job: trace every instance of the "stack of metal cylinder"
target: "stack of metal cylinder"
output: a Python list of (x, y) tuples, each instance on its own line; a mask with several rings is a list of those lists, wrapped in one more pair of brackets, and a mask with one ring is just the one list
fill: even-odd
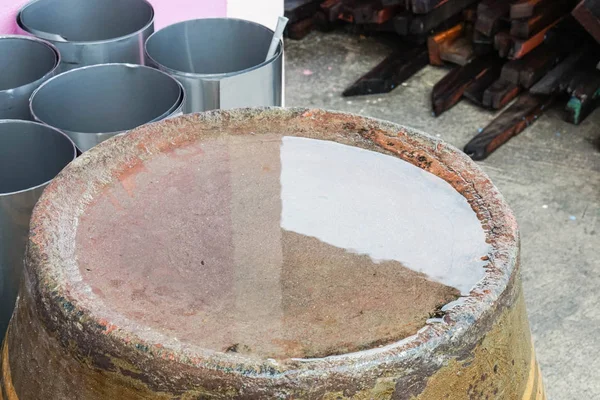
[(265, 59), (274, 32), (263, 26), (249, 21), (221, 18), (184, 21), (154, 32), (154, 9), (147, 0), (35, 0), (24, 6), (15, 18), (21, 34), (0, 36), (0, 238), (0, 338), (4, 334), (16, 300), (31, 212), (44, 187), (70, 162), (99, 143), (142, 125), (183, 114), (214, 109), (259, 106), (279, 106), (282, 102), (282, 43), (273, 57)]

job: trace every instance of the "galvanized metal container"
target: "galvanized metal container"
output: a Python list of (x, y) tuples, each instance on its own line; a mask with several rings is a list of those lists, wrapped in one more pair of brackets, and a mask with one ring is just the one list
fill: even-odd
[(32, 114), (35, 120), (54, 127), (66, 133), (75, 143), (81, 151), (86, 151), (103, 141), (146, 123), (157, 121), (181, 114), (185, 98), (184, 90), (177, 80), (165, 73), (146, 66), (127, 64), (102, 64), (68, 71), (47, 81), (32, 94), (30, 105)]
[(154, 11), (150, 3), (145, 0), (36, 0), (28, 3), (17, 14), (17, 24), (23, 32), (48, 41), (58, 48), (62, 57), (62, 70), (68, 70), (91, 65), (109, 63), (121, 63), (144, 64), (143, 42), (154, 32)]
[(282, 106), (282, 76), (283, 42), (273, 57), (266, 61), (267, 52), (274, 32), (260, 24), (243, 20), (227, 18), (212, 18), (186, 21), (169, 26), (158, 31), (149, 37), (145, 45), (148, 63), (172, 75), (182, 83), (188, 95), (185, 108), (185, 113), (199, 112), (208, 110), (258, 106)]
[(2, 57), (2, 64), (0, 76), (0, 119), (17, 119), (28, 120), (32, 119), (29, 109), (29, 98), (34, 90), (38, 88), (41, 84), (56, 74), (60, 63), (60, 56), (57, 49), (49, 43), (32, 37), (13, 35), (0, 36), (0, 53)]
[[(58, 176), (41, 197), (33, 215), (22, 291), (3, 346), (1, 387), (5, 396), (24, 400), (44, 398), (77, 399), (128, 398), (132, 399), (199, 398), (242, 399), (544, 399), (543, 385), (530, 334), (520, 278), (519, 234), (515, 218), (496, 188), (478, 166), (464, 154), (441, 141), (400, 125), (347, 114), (304, 109), (248, 109), (199, 113), (148, 125), (85, 153)], [(424, 303), (430, 304), (407, 320), (396, 315)]]
[(18, 291), (29, 227), (29, 222), (32, 209), (44, 189), (57, 173), (76, 157), (76, 149), (71, 140), (58, 130), (30, 121), (0, 120), (0, 305), (0, 332), (4, 334), (13, 310)]

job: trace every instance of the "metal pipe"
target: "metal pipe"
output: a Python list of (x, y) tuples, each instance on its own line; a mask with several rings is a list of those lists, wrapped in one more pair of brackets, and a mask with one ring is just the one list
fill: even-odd
[(35, 122), (14, 120), (0, 120), (0, 336), (4, 334), (12, 313), (18, 290), (22, 269), (23, 258), (29, 229), (29, 219), (34, 206), (45, 187), (60, 171), (76, 157), (76, 149), (74, 143), (60, 131)]
[(82, 152), (103, 141), (141, 125), (181, 114), (185, 97), (184, 89), (178, 81), (164, 72), (146, 66), (127, 64), (106, 64), (86, 67), (69, 71), (47, 81), (34, 92), (30, 100), (31, 113), (35, 120), (59, 129), (68, 135)]
[(185, 88), (187, 97), (184, 113), (199, 112), (214, 109), (226, 109), (256, 106), (282, 106), (282, 71), (283, 45), (281, 41), (273, 57), (265, 60), (274, 32), (266, 27), (250, 21), (227, 18), (211, 18), (185, 21), (164, 28), (151, 35), (146, 42), (146, 57), (149, 64), (174, 76)]
[(0, 119), (14, 119), (31, 120), (28, 102), (32, 92), (48, 79), (57, 74), (60, 61), (59, 51), (50, 43), (31, 37), (12, 35), (0, 36), (0, 72)]
[(58, 48), (62, 56), (62, 69), (66, 70), (103, 63), (123, 63), (144, 64), (144, 54), (143, 43), (154, 31), (154, 11), (151, 5), (145, 0), (36, 0), (25, 5), (17, 14), (17, 24), (22, 31), (49, 41)]

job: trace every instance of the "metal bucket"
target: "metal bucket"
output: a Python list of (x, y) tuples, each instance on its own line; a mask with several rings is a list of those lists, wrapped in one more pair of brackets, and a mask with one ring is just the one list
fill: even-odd
[(64, 167), (76, 157), (76, 149), (71, 140), (58, 130), (30, 121), (0, 120), (0, 305), (0, 333), (4, 334), (13, 310), (21, 276), (31, 212), (39, 197), (46, 186)]
[(172, 75), (182, 83), (188, 96), (184, 109), (185, 113), (199, 112), (215, 109), (227, 109), (256, 106), (282, 106), (282, 75), (283, 41), (271, 60), (264, 61), (274, 32), (259, 24), (245, 20), (222, 18), (184, 21), (164, 28), (151, 35), (145, 45), (148, 63)]
[(17, 24), (22, 31), (48, 41), (58, 48), (62, 57), (62, 69), (67, 70), (91, 65), (109, 63), (121, 63), (144, 64), (144, 54), (143, 43), (154, 32), (154, 12), (152, 6), (145, 0), (36, 0), (25, 5), (17, 14)]
[(56, 74), (60, 63), (60, 56), (57, 49), (49, 43), (35, 38), (15, 35), (0, 36), (0, 93), (0, 119), (15, 119), (30, 120), (29, 98), (34, 90), (38, 88), (41, 84)]
[(544, 399), (543, 386), (527, 320), (520, 275), (518, 226), (504, 199), (480, 168), (466, 155), (443, 142), (403, 126), (348, 114), (312, 110), (276, 108), (205, 112), (147, 125), (87, 152), (66, 168), (44, 193), (33, 214), (22, 290), (3, 346), (1, 385), (8, 398), (123, 399), (205, 398), (238, 399)]
[(34, 119), (61, 130), (70, 137), (81, 151), (86, 151), (103, 141), (144, 124), (175, 116), (181, 114), (185, 98), (185, 92), (177, 80), (165, 73), (146, 66), (127, 64), (103, 64), (72, 70), (50, 79), (38, 88), (32, 95), (30, 105)]

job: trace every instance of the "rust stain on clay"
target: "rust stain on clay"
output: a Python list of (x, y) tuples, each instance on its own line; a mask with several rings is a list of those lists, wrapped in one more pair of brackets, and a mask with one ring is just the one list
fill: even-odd
[(529, 331), (519, 273), (518, 229), (513, 215), (487, 176), (466, 155), (436, 139), (395, 124), (347, 114), (305, 109), (246, 109), (185, 116), (138, 128), (128, 135), (102, 143), (72, 163), (49, 186), (34, 210), (21, 294), (3, 346), (0, 399), (264, 399), (544, 399), (543, 385)]

